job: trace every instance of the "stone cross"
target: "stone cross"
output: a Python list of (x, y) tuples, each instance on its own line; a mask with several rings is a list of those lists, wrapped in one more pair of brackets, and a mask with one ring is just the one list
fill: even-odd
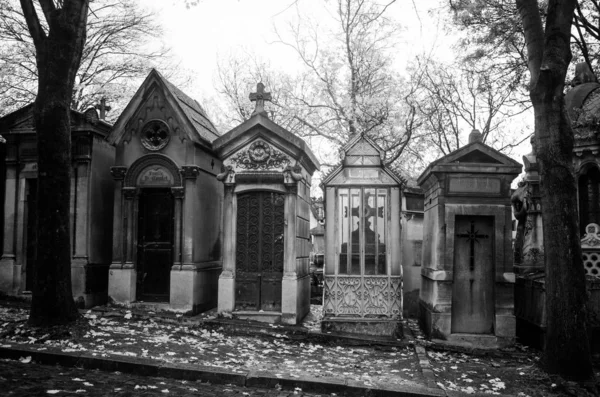
[(249, 98), (252, 102), (256, 101), (256, 106), (254, 111), (251, 116), (262, 113), (266, 113), (264, 107), (264, 100), (271, 101), (272, 98), (271, 93), (264, 91), (264, 83), (257, 83), (257, 92), (249, 94)]
[(470, 270), (473, 271), (475, 267), (475, 252), (474, 254), (475, 248), (475, 242), (477, 242), (478, 238), (483, 238), (487, 239), (489, 235), (479, 234), (475, 229), (475, 225), (474, 221), (471, 221), (471, 231), (468, 230), (464, 233), (460, 234), (456, 234), (457, 237), (465, 237), (470, 243)]

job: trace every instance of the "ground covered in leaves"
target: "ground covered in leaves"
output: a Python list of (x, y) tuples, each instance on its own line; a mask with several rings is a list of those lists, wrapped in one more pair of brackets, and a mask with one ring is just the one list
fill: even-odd
[(251, 371), (265, 371), (276, 377), (289, 376), (299, 378), (306, 376), (320, 378), (350, 379), (358, 381), (368, 387), (375, 387), (393, 384), (400, 385), (424, 384), (417, 357), (411, 347), (357, 347), (328, 344), (307, 343), (291, 340), (273, 324), (271, 334), (262, 336), (230, 336), (221, 330), (210, 330), (199, 325), (189, 326), (163, 323), (152, 318), (140, 320), (127, 311), (119, 315), (101, 316), (90, 311), (84, 315), (91, 327), (83, 334), (67, 336), (28, 327), (25, 322), (27, 310), (15, 308), (0, 308), (0, 317), (4, 321), (0, 326), (0, 334), (3, 338), (0, 342), (13, 342), (35, 344), (41, 348), (58, 347), (64, 352), (86, 351), (99, 357), (122, 356), (149, 358), (163, 362), (195, 364), (238, 372)]
[[(24, 343), (38, 346), (39, 350), (58, 347), (64, 352), (85, 351), (99, 357), (142, 357), (162, 362), (194, 364), (237, 372), (264, 371), (275, 377), (302, 377), (346, 379), (360, 382), (368, 387), (427, 384), (427, 380), (422, 371), (415, 349), (416, 344), (425, 347), (436, 387), (449, 392), (474, 393), (525, 397), (556, 396), (580, 396), (593, 395), (573, 384), (550, 377), (539, 368), (539, 354), (522, 347), (482, 354), (445, 350), (428, 342), (420, 335), (402, 346), (351, 346), (341, 343), (314, 343), (292, 339), (277, 325), (270, 325), (269, 333), (253, 336), (233, 335), (221, 328), (204, 327), (201, 315), (197, 323), (183, 324), (175, 322), (167, 323), (154, 316), (138, 317), (129, 310), (116, 308), (107, 312), (88, 311), (84, 315), (85, 322), (73, 328), (36, 329), (26, 325), (27, 308), (0, 306), (0, 346), (8, 346), (12, 343)], [(314, 331), (319, 328), (320, 306), (313, 306), (312, 312), (303, 326)], [(407, 322), (412, 330), (415, 324), (412, 320)]]

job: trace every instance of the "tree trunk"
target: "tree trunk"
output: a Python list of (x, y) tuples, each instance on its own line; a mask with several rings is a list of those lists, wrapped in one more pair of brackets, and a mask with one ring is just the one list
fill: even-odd
[(553, 0), (549, 2), (545, 30), (543, 31), (537, 0), (516, 0), (517, 6), (522, 20), (527, 47), (529, 68), (531, 76), (530, 94), (535, 116), (535, 142), (540, 171), (545, 266), (546, 312), (547, 316), (544, 364), (548, 372), (558, 374), (568, 379), (579, 380), (593, 379), (590, 350), (586, 328), (587, 318), (586, 304), (587, 296), (578, 225), (577, 190), (572, 161), (572, 153), (574, 137), (569, 117), (566, 111), (563, 92), (567, 68), (571, 60), (570, 33), (576, 0)]
[(541, 178), (540, 190), (541, 192), (546, 274), (545, 280), (547, 317), (544, 362), (547, 372), (557, 373), (568, 379), (585, 380), (593, 378), (589, 343), (586, 329), (587, 317), (587, 296), (578, 222), (577, 197), (577, 189), (572, 162), (573, 132), (566, 112), (562, 90), (553, 91), (553, 87), (539, 81), (537, 93), (532, 93), (536, 123), (535, 131)]
[(79, 316), (72, 294), (71, 277), (70, 214), (71, 150), (70, 106), (75, 77), (80, 61), (85, 35), (88, 0), (63, 1), (61, 8), (57, 8), (52, 1), (39, 0), (49, 27), (47, 35), (42, 30), (31, 0), (20, 0), (36, 49), (36, 59), (38, 70), (38, 92), (33, 108), (34, 123), (37, 137), (38, 160), (37, 255), (33, 269), (33, 280), (32, 301), (29, 323), (38, 327), (74, 322)]

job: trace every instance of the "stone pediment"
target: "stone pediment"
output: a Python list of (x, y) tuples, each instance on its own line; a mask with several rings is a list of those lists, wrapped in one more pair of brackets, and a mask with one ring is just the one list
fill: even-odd
[[(29, 104), (19, 109), (0, 118), (0, 134), (4, 135), (13, 134), (35, 134), (33, 115), (33, 104)], [(103, 120), (100, 120), (95, 109), (91, 108), (83, 113), (72, 109), (71, 112), (71, 129), (72, 133), (79, 131), (87, 131), (97, 133), (104, 137), (108, 134), (111, 124)]]
[(264, 113), (254, 114), (250, 119), (226, 133), (213, 142), (213, 149), (226, 165), (230, 165), (241, 172), (250, 171), (282, 170), (288, 165), (292, 166), (299, 164), (311, 175), (319, 166), (319, 162), (303, 140), (272, 121)]
[(289, 155), (284, 153), (283, 149), (261, 137), (258, 137), (238, 150), (226, 157), (222, 163), (226, 166), (231, 166), (236, 173), (263, 171), (283, 171), (287, 166), (295, 165), (295, 159)]
[(521, 172), (522, 166), (519, 162), (480, 142), (472, 142), (431, 163), (422, 174), (418, 177), (418, 184), (422, 185), (427, 178), (433, 173), (491, 173), (518, 174)]
[(160, 73), (153, 69), (136, 92), (116, 122), (109, 137), (109, 142), (114, 145), (130, 140), (133, 135), (140, 134), (142, 129), (153, 120), (160, 120), (166, 123), (171, 131), (180, 138), (196, 143), (209, 148), (211, 143), (220, 135), (199, 103), (192, 99), (164, 78)]

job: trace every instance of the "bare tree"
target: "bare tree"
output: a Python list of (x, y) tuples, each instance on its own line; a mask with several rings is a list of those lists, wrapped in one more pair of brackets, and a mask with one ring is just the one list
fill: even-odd
[(334, 20), (333, 32), (329, 32), (304, 17), (289, 25), (287, 35), (277, 30), (278, 42), (292, 49), (298, 56), (304, 69), (287, 95), (287, 107), (294, 112), (293, 118), (299, 122), (299, 135), (306, 137), (321, 137), (337, 147), (344, 145), (354, 134), (364, 134), (374, 139), (386, 152), (386, 161), (389, 165), (399, 159), (409, 143), (411, 135), (419, 122), (416, 116), (416, 108), (410, 100), (414, 87), (411, 82), (401, 78), (394, 70), (393, 63), (398, 26), (388, 15), (389, 8), (395, 1), (378, 2), (374, 0), (336, 0), (331, 14)]
[(32, 301), (29, 322), (35, 326), (71, 323), (80, 316), (73, 300), (71, 285), (71, 252), (69, 218), (70, 208), (71, 150), (70, 109), (75, 81), (86, 39), (86, 29), (88, 6), (88, 0), (65, 0), (58, 2), (51, 0), (37, 0), (47, 27), (42, 25), (32, 0), (21, 0), (22, 9), (35, 50), (38, 79), (37, 95), (32, 108), (37, 138), (38, 156), (38, 195), (44, 199), (38, 200), (37, 217), (37, 256), (33, 269), (33, 282)]
[[(111, 115), (118, 115), (118, 110), (135, 89), (130, 81), (144, 77), (150, 68), (161, 66), (164, 73), (169, 74), (170, 68), (163, 59), (169, 50), (156, 44), (162, 33), (162, 27), (156, 22), (154, 13), (141, 8), (135, 0), (94, 0), (89, 7), (87, 35), (80, 66), (76, 76), (71, 106), (75, 109), (82, 111), (98, 103), (101, 98), (106, 98), (113, 108)], [(32, 101), (35, 97), (38, 77), (35, 55), (35, 46), (27, 27), (23, 13), (14, 0), (0, 0), (0, 91), (3, 106), (0, 113), (7, 113)], [(48, 23), (41, 21), (42, 30), (48, 33)]]
[(517, 89), (504, 81), (496, 81), (493, 69), (480, 62), (475, 63), (462, 61), (452, 64), (443, 63), (428, 57), (417, 57), (415, 68), (422, 74), (421, 82), (417, 90), (417, 107), (424, 122), (421, 133), (429, 143), (435, 147), (438, 153), (445, 155), (461, 147), (468, 132), (474, 129), (481, 130), (483, 142), (502, 151), (508, 151), (530, 137), (512, 123), (508, 125), (510, 121), (530, 107), (522, 103), (520, 94)]

